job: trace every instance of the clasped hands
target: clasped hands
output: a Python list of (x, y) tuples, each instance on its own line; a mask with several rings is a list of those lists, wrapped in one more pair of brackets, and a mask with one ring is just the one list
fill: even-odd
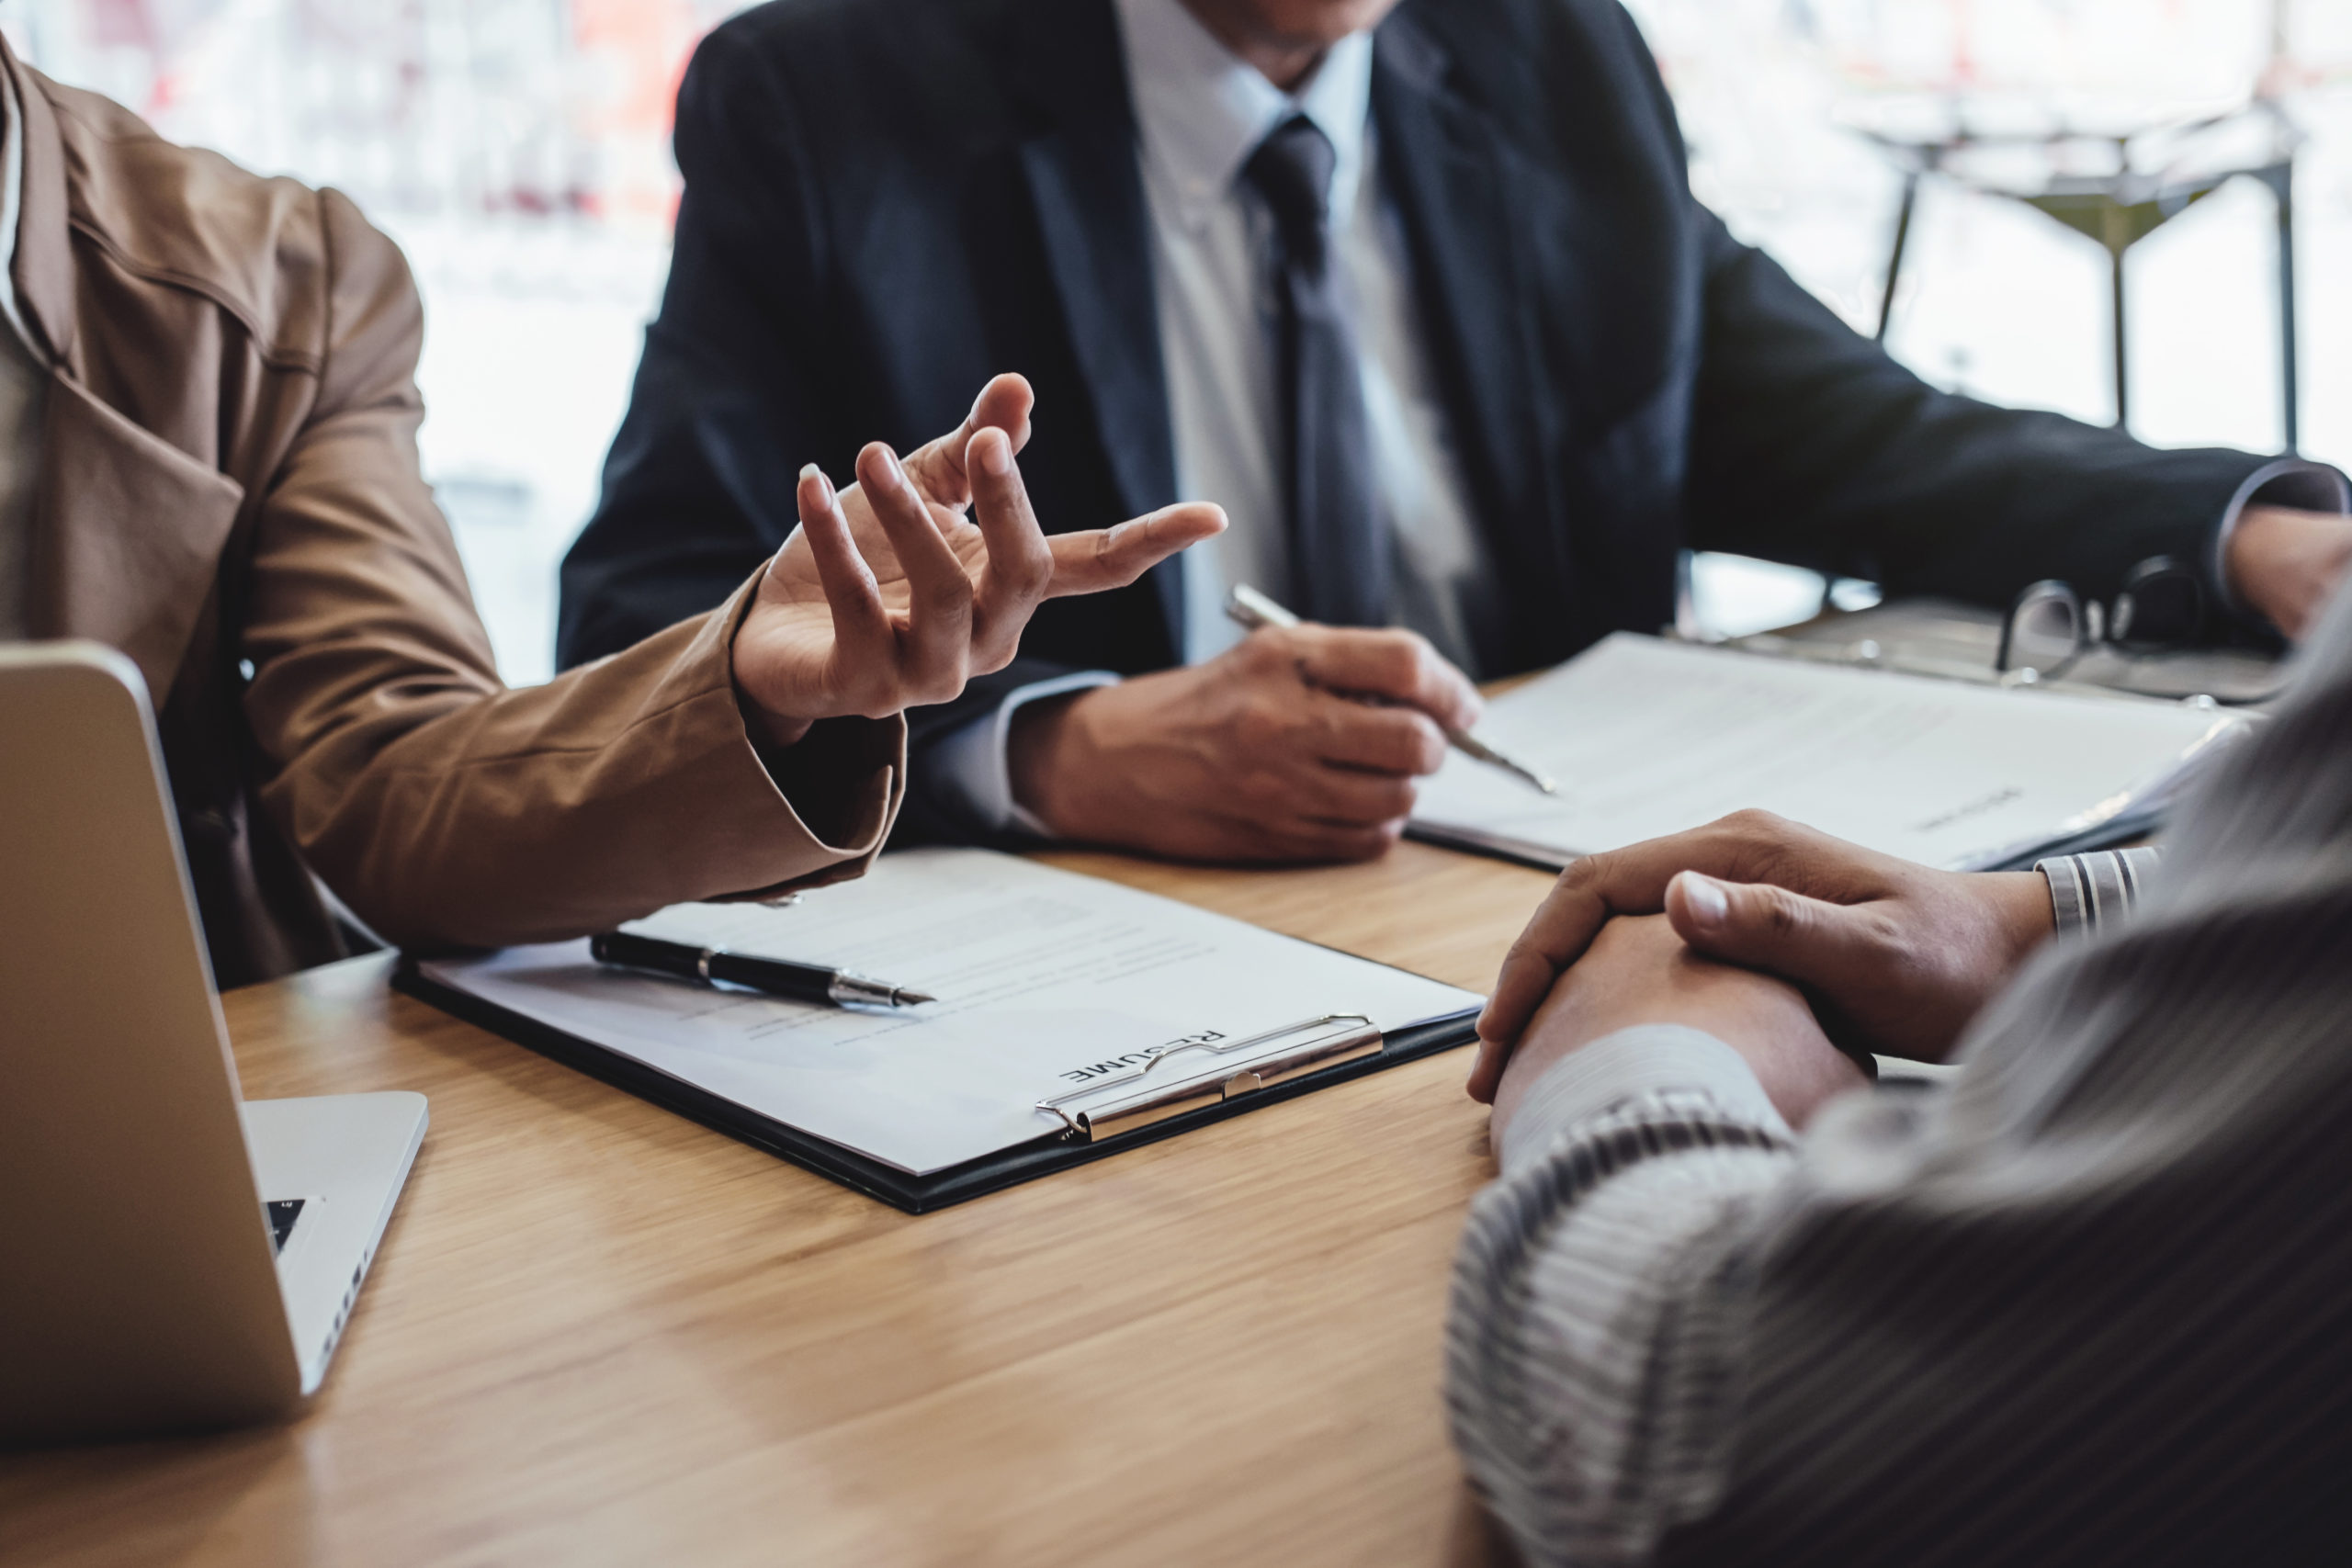
[(1803, 1127), (1823, 1102), (1867, 1080), (1858, 1056), (1871, 1053), (1937, 1063), (1947, 1059), (1969, 1021), (2053, 927), (2046, 881), (2038, 874), (1949, 874), (1875, 852), (1753, 810), (1691, 831), (1582, 859), (1565, 871), (1510, 953), (1479, 1024), (1480, 1048), (1468, 1088), (1505, 1124), (1530, 1086), (1565, 1055), (1627, 1026), (1672, 1022), (1703, 1030), (1739, 1052), (1790, 1125)]
[(1174, 505), (1110, 528), (1046, 536), (1032, 510), (1014, 457), (1027, 440), (1033, 395), (1025, 379), (1009, 374), (991, 379), (959, 428), (900, 459), (885, 443), (870, 443), (858, 455), (855, 485), (839, 492), (814, 464), (803, 470), (796, 495), (800, 524), (772, 559), (731, 644), (736, 689), (776, 744), (791, 744), (820, 719), (851, 716), (879, 717), (955, 698), (971, 676), (991, 672), (1010, 662), (1031, 615), (1046, 598), (1099, 592), (1130, 583), (1154, 564), (1226, 526), (1221, 509), (1203, 502)]

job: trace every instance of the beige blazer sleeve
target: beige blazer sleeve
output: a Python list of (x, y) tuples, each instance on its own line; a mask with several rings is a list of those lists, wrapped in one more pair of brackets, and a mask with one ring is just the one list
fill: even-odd
[(379, 934), (403, 946), (494, 945), (574, 936), (679, 901), (749, 896), (859, 875), (882, 843), (904, 792), (904, 721), (827, 720), (796, 746), (762, 752), (749, 734), (731, 683), (729, 646), (758, 579), (714, 612), (536, 689), (503, 689), (448, 529), (421, 477), (415, 438), (424, 410), (413, 378), (423, 330), (420, 300), (401, 254), (335, 192), (322, 192), (332, 305), (318, 400), (256, 509), (237, 621), (253, 675), (243, 701), (264, 777), (263, 798), (315, 871)]

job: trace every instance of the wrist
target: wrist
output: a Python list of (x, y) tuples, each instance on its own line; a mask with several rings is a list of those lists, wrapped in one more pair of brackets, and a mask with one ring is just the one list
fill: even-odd
[(754, 744), (780, 748), (790, 747), (804, 739), (815, 722), (815, 718), (777, 713), (762, 703), (735, 677), (730, 656), (730, 681), (739, 712), (749, 737)]
[(1521, 1041), (1504, 1066), (1490, 1103), (1491, 1130), (1498, 1145), (1506, 1130), (1519, 1119), (1519, 1113), (1534, 1087), (1547, 1078), (1554, 1068), (1590, 1041), (1608, 1036), (1565, 1037), (1548, 1032)]
[(2292, 640), (2303, 636), (2352, 563), (2352, 519), (2340, 514), (2268, 504), (2248, 504), (2226, 539), (2222, 553), (2227, 587), (2237, 601)]
[[(752, 626), (762, 606), (755, 600), (729, 636), (727, 647), (728, 673), (737, 707), (750, 739), (756, 745), (788, 747), (803, 739), (820, 716), (780, 713), (759, 694), (762, 682), (745, 678), (744, 631)], [(759, 661), (755, 656), (752, 662), (755, 674)]]
[(1083, 722), (1082, 707), (1098, 703), (1117, 688), (1106, 687), (1025, 703), (1012, 716), (1005, 740), (1008, 780), (1013, 802), (1061, 838), (1084, 838), (1069, 786), (1080, 772), (1063, 760), (1077, 739), (1073, 727)]
[(749, 735), (756, 746), (788, 748), (804, 739), (815, 721), (771, 714), (745, 695), (738, 689), (738, 706)]
[(2055, 915), (2048, 879), (2041, 871), (1982, 874), (1982, 884), (1988, 889), (1996, 921), (2006, 943), (2012, 970), (2055, 932)]
[[(2282, 524), (2279, 514), (2281, 508), (2250, 502), (2240, 513), (2222, 547), (2224, 586), (2236, 603), (2284, 631), (2285, 607), (2279, 601), (2278, 575), (2272, 565)], [(2291, 520), (2282, 525), (2291, 530)]]

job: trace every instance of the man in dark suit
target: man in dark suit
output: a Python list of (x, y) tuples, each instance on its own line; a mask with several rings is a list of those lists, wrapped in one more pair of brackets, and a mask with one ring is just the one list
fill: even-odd
[[(2001, 606), (2027, 581), (2058, 577), (2100, 597), (2150, 557), (2193, 563), (2215, 622), (2270, 623), (2290, 634), (2352, 551), (2341, 475), (2228, 451), (2154, 452), (2115, 432), (1937, 393), (1854, 333), (1690, 197), (1674, 112), (1632, 20), (1611, 0), (780, 0), (728, 22), (701, 47), (680, 93), (676, 152), (686, 180), (673, 273), (594, 518), (564, 565), (561, 659), (590, 659), (715, 603), (793, 527), (793, 474), (808, 459), (839, 469), (867, 435), (903, 441), (954, 423), (989, 372), (1019, 369), (1039, 395), (1025, 468), (1041, 516), (1091, 527), (1193, 495), (1226, 505), (1229, 534), (1122, 592), (1045, 606), (1012, 666), (915, 720), (909, 832), (966, 840), (1028, 830), (1216, 859), (1374, 854), (1400, 831), (1414, 785), (1477, 709), (1468, 682), (1558, 661), (1615, 628), (1654, 630), (1671, 617), (1677, 551), (1724, 547)], [(1318, 624), (1239, 638), (1217, 614), (1225, 588), (1247, 581)]]

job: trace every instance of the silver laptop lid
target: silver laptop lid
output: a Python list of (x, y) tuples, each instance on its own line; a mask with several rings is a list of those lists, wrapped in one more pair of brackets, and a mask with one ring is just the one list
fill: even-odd
[(302, 1381), (240, 1118), (236, 1080), (187, 876), (143, 683), (129, 660), (93, 643), (0, 646), (0, 1444), (260, 1419), (296, 1406)]

